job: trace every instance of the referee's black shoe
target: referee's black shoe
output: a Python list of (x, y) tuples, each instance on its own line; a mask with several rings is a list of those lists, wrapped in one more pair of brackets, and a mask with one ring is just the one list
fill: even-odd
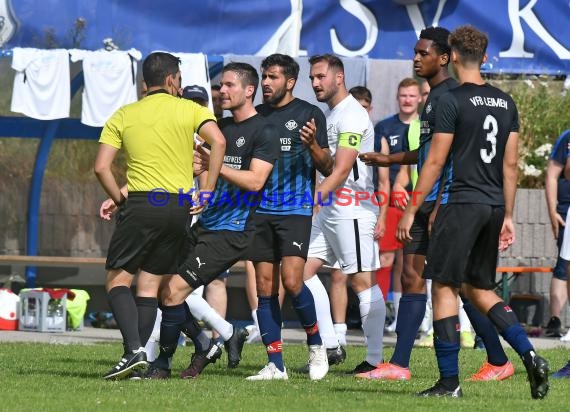
[(125, 353), (119, 362), (110, 370), (102, 377), (105, 379), (120, 379), (124, 378), (128, 376), (132, 370), (144, 368), (147, 364), (146, 354), (143, 348), (139, 348), (138, 350), (130, 353)]
[(224, 342), (224, 346), (227, 353), (228, 359), (228, 368), (236, 368), (239, 364), (244, 344), (249, 334), (245, 328), (239, 328), (234, 325), (232, 336), (228, 340)]

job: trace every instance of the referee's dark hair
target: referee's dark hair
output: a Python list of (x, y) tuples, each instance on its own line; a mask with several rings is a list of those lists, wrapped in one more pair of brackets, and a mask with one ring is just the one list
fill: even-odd
[(261, 66), (261, 70), (266, 70), (273, 66), (280, 66), (284, 75), (287, 80), (292, 78), (295, 80), (297, 80), (300, 68), (298, 64), (291, 56), (283, 54), (276, 53), (267, 57), (262, 61)]
[(164, 85), (166, 78), (170, 75), (174, 75), (179, 71), (180, 59), (171, 54), (163, 52), (156, 52), (148, 55), (143, 62), (143, 78), (148, 88), (158, 86)]
[(244, 87), (251, 85), (254, 87), (253, 95), (252, 96), (252, 101), (255, 97), (255, 96), (259, 82), (259, 77), (258, 73), (255, 68), (251, 65), (247, 63), (241, 62), (231, 62), (224, 66), (222, 70), (222, 74), (228, 71), (234, 72), (241, 81)]
[(435, 49), (436, 49), (439, 55), (447, 54), (450, 58), (450, 47), (448, 42), (450, 33), (447, 29), (440, 27), (429, 27), (422, 30), (419, 37), (421, 39), (431, 40)]

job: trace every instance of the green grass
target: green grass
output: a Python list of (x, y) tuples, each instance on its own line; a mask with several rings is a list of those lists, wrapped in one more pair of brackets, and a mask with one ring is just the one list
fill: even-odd
[[(349, 347), (347, 363), (332, 368), (328, 376), (322, 381), (312, 382), (305, 376), (292, 372), (296, 368), (302, 366), (306, 359), (306, 348), (302, 345), (286, 345), (284, 349), (285, 362), (289, 369), (289, 381), (245, 382), (245, 377), (258, 371), (266, 361), (262, 345), (246, 345), (242, 362), (236, 370), (227, 370), (225, 356), (214, 365), (210, 365), (197, 380), (180, 380), (177, 375), (186, 365), (193, 347), (179, 348), (173, 367), (173, 378), (167, 381), (105, 381), (100, 378), (120, 356), (121, 348), (119, 344), (82, 345), (59, 345), (11, 343), (1, 343), (0, 348), (0, 411), (33, 410), (44, 412), (68, 410), (87, 411), (141, 410), (172, 411), (265, 411), (287, 411), (386, 410), (390, 411), (435, 410), (452, 407), (453, 411), (472, 410), (566, 410), (570, 380), (552, 380), (550, 392), (546, 400), (536, 401), (531, 399), (524, 368), (512, 350), (508, 354), (515, 364), (516, 375), (508, 381), (484, 383), (462, 382), (464, 397), (460, 399), (417, 399), (412, 394), (432, 385), (438, 375), (433, 349), (415, 348), (412, 359), (413, 380), (409, 382), (383, 382), (361, 381), (343, 374), (364, 358), (364, 347)], [(465, 349), (461, 354), (462, 380), (479, 367), (485, 356), (483, 352)], [(542, 351), (554, 370), (564, 365), (569, 355), (568, 349)], [(388, 348), (384, 356), (390, 356), (392, 349)]]

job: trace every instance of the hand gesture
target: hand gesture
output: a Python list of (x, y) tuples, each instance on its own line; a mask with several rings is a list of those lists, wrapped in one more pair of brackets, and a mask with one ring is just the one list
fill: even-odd
[(310, 118), (312, 119), (305, 124), (300, 130), (300, 134), (301, 140), (306, 146), (310, 146), (316, 142), (315, 140), (316, 132), (316, 124), (314, 118)]
[(389, 156), (381, 153), (375, 152), (368, 152), (366, 153), (362, 153), (358, 155), (361, 161), (365, 163), (367, 166), (386, 167), (391, 165), (392, 163)]

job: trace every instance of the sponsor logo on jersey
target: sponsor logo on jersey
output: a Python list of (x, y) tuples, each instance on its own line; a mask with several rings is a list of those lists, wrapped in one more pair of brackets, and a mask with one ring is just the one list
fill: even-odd
[(236, 146), (238, 147), (242, 147), (245, 143), (245, 139), (242, 135), (242, 137), (239, 137), (236, 142)]
[(290, 131), (291, 131), (297, 128), (298, 126), (298, 125), (295, 120), (290, 120), (285, 123), (285, 127)]
[(281, 147), (281, 151), (290, 151), (291, 149), (291, 138), (289, 137), (283, 137), (285, 138), (280, 138)]

